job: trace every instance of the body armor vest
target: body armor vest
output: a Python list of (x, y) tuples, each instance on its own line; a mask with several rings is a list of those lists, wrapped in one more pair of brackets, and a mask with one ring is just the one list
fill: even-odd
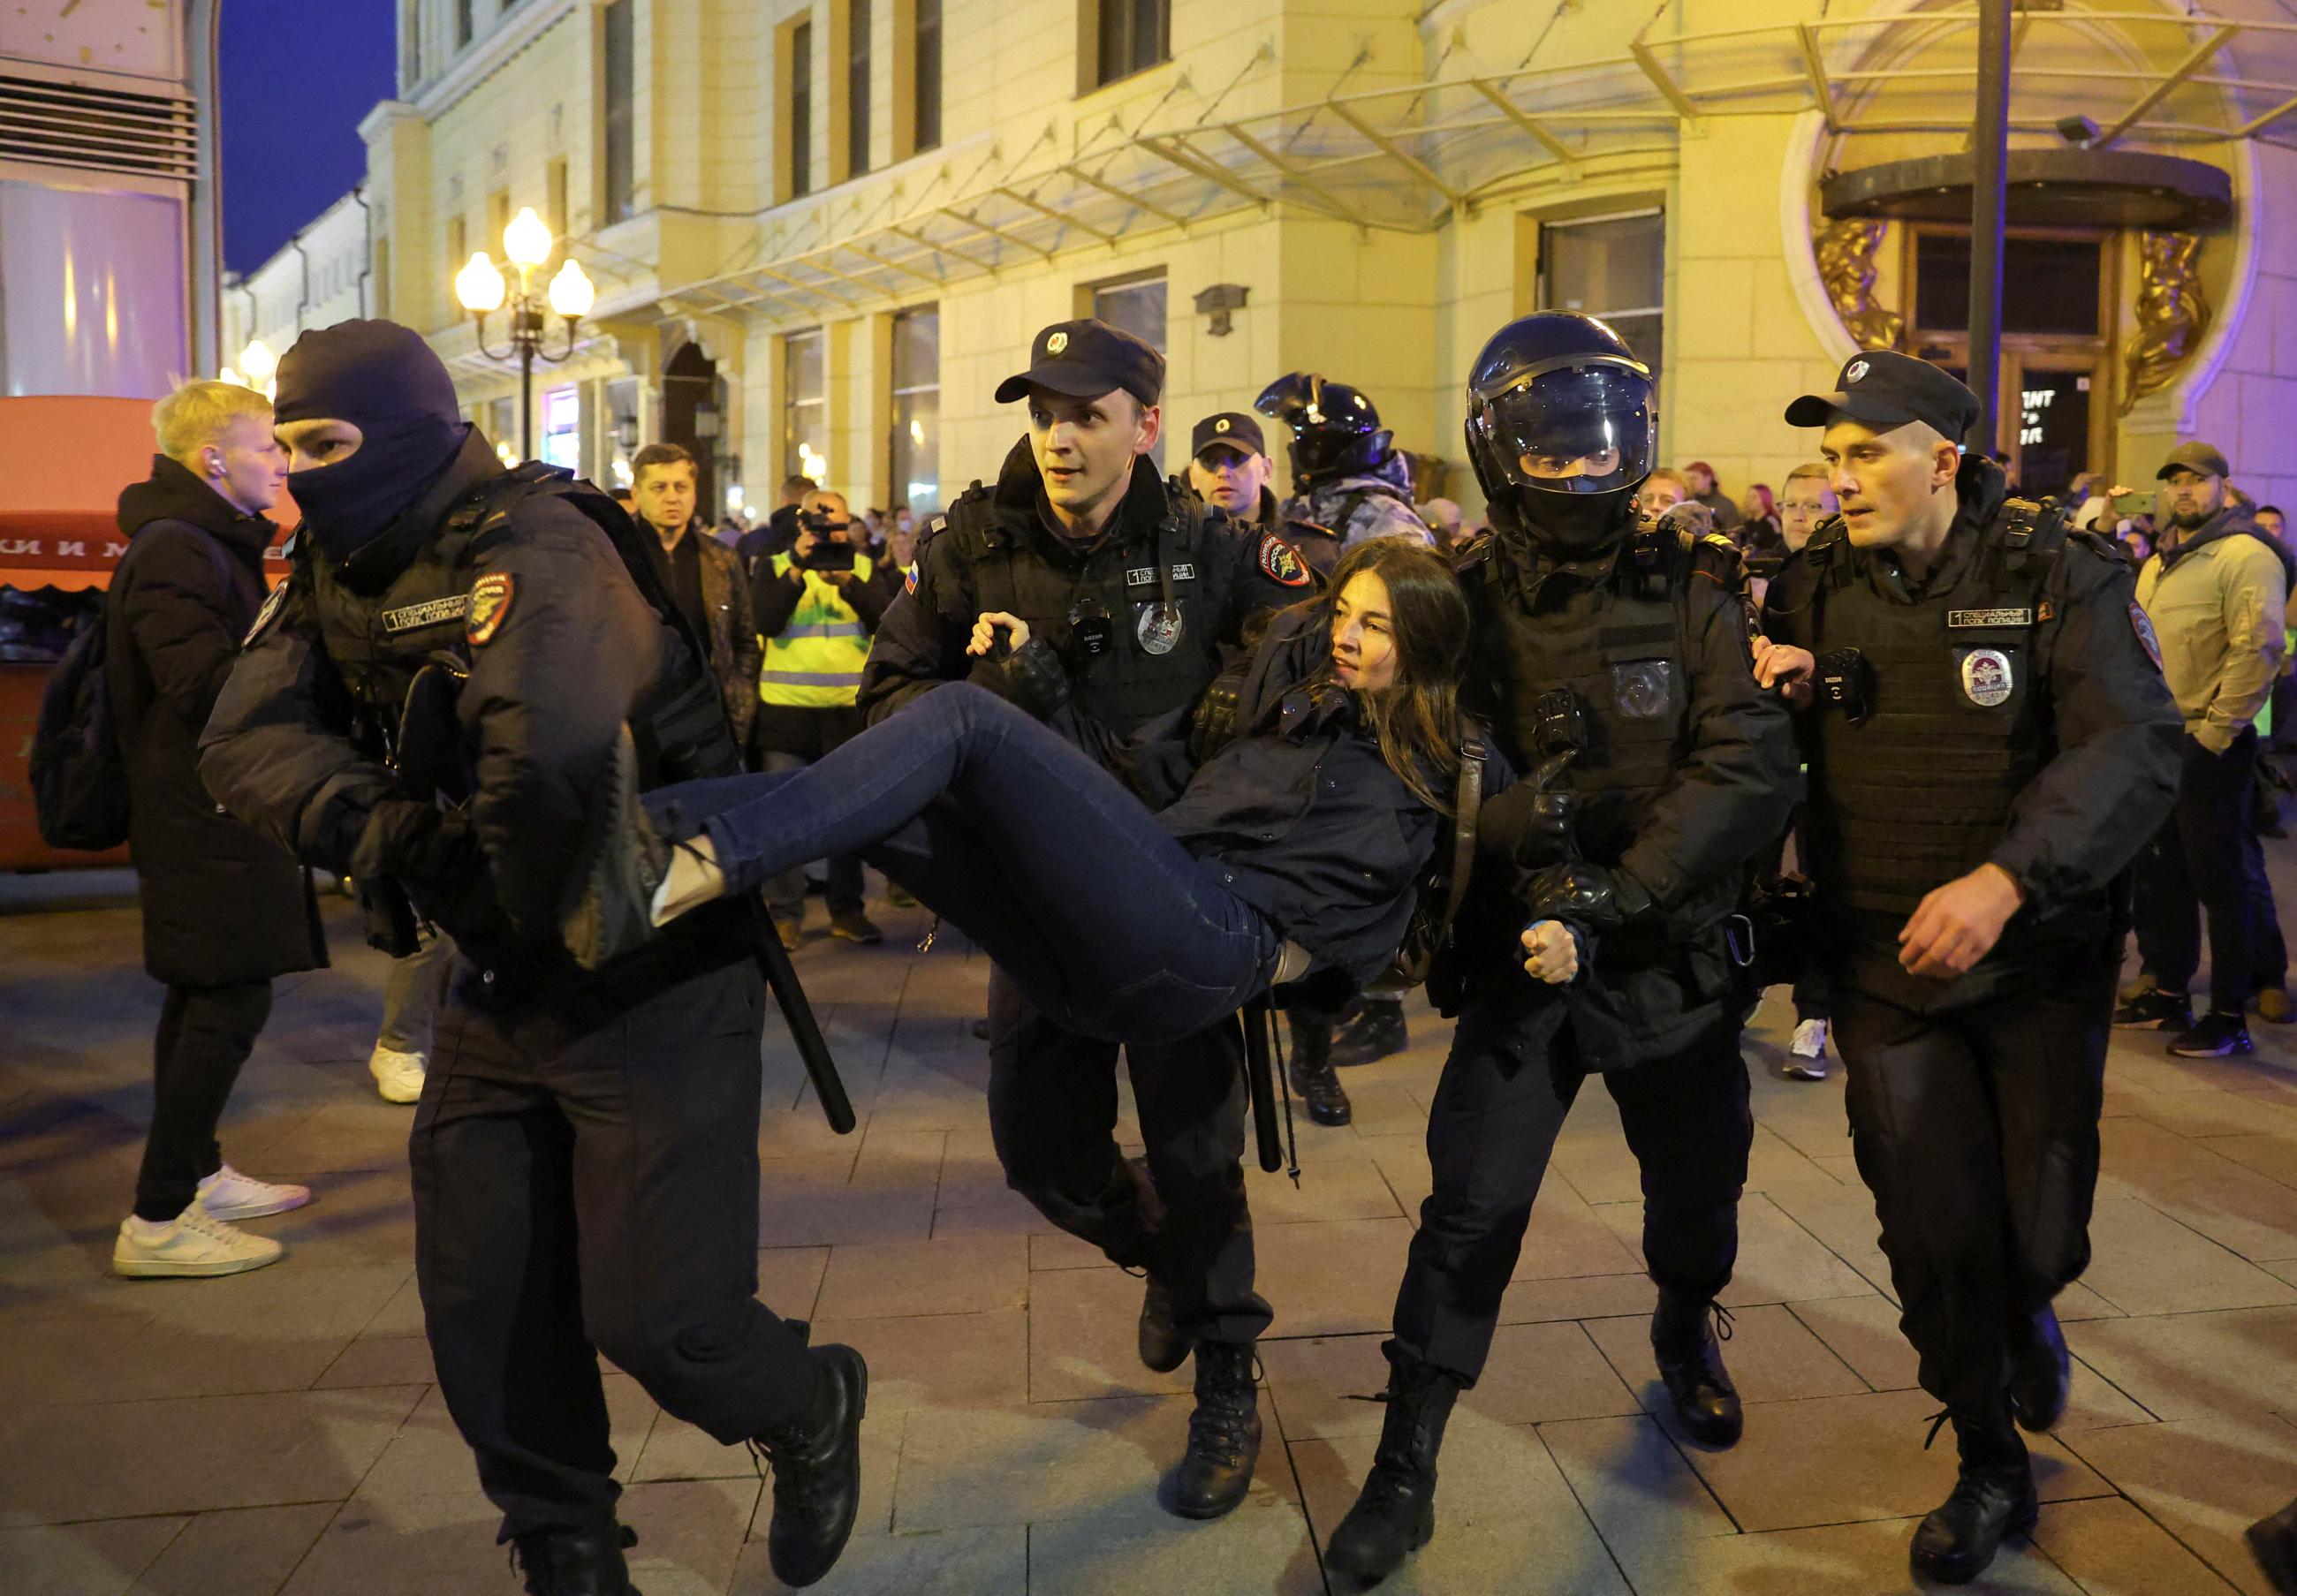
[(1027, 546), (1029, 534), (997, 516), (988, 493), (975, 490), (960, 498), (949, 512), (946, 535), (955, 538), (969, 571), (975, 599), (981, 610), (1017, 614), (1060, 654), (1072, 679), (1074, 699), (1081, 710), (1122, 735), (1193, 702), (1220, 670), (1219, 632), (1228, 593), (1205, 565), (1208, 547), (1203, 518), (1184, 515), (1170, 505), (1152, 534), (1125, 527), (1075, 569), (1066, 569)]
[(2047, 662), (2037, 654), (2050, 612), (2043, 589), (2065, 539), (2064, 517), (2014, 499), (2003, 506), (1951, 588), (1907, 605), (1877, 594), (1841, 531), (1808, 547), (1814, 576), (1807, 634), (1824, 681), (1808, 753), (1814, 802), (1807, 821), (1811, 873), (1830, 908), (1894, 933), (1930, 891), (1982, 865), (2007, 827), (2014, 799), (2054, 753), (2054, 734), (2038, 681)]
[[(538, 493), (564, 498), (599, 524), (651, 607), (685, 640), (693, 669), (667, 674), (649, 703), (634, 708), (630, 727), (640, 754), (642, 786), (740, 771), (717, 687), (701, 661), (701, 646), (665, 594), (628, 517), (612, 500), (562, 469), (531, 464), (482, 481), (450, 507), (436, 534), (425, 539), (413, 560), (380, 594), (366, 597), (342, 583), (325, 560), (305, 555), (300, 562), (326, 652), (383, 757), (396, 762), (409, 731), (406, 720), (415, 710), (409, 697), (418, 671), (435, 662), (457, 679), (467, 674), (470, 657), (465, 626), (478, 555), (513, 538), (509, 512), (520, 502)], [(440, 728), (426, 725), (416, 735), (436, 739)], [(466, 790), (445, 792), (450, 802), (468, 795)]]

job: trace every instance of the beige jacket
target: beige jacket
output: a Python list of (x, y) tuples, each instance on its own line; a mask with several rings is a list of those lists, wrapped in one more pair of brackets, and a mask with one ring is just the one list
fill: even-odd
[(2284, 626), (2287, 577), (2283, 561), (2239, 509), (2228, 509), (2191, 536), (2168, 565), (2158, 553), (2146, 561), (2136, 580), (2136, 596), (2158, 638), (2166, 681), (2185, 719), (2186, 731), (2213, 753), (2223, 753), (2261, 711), (2288, 646)]

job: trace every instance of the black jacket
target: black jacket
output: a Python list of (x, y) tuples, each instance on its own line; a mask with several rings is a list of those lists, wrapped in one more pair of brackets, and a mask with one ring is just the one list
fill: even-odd
[(1322, 963), (1339, 967), (1361, 984), (1383, 972), (1400, 943), (1414, 905), (1416, 884), (1431, 860), (1439, 827), (1437, 816), (1389, 769), (1361, 720), (1354, 693), (1314, 679), (1330, 654), (1329, 629), (1296, 608), (1276, 616), (1243, 684), (1237, 722), (1249, 731), (1210, 759), (1158, 819), (1166, 830), (1219, 875), (1222, 883)]
[(183, 465), (157, 456), (151, 478), (121, 492), (117, 524), (131, 542), (107, 594), (108, 679), (131, 788), (130, 840), (142, 901), (146, 969), (169, 984), (201, 985), (262, 979), (325, 966), (325, 942), (307, 875), (285, 849), (224, 812), (202, 783), (197, 769), (198, 740), (264, 596), (263, 553), (276, 528), (267, 517), (243, 515)]

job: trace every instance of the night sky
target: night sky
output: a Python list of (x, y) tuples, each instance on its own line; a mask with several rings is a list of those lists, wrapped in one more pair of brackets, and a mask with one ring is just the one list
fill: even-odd
[(366, 152), (357, 126), (375, 103), (395, 95), (395, 0), (224, 0), (219, 13), (219, 76), (224, 252), (227, 269), (251, 273), (366, 175)]

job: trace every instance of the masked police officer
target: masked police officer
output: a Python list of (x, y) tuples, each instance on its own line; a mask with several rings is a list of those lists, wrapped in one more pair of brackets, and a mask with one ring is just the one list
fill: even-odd
[[(1321, 571), (1330, 572), (1343, 550), (1370, 538), (1409, 536), (1434, 544), (1437, 540), (1413, 506), (1409, 473), (1370, 397), (1350, 384), (1327, 381), (1320, 373), (1295, 371), (1264, 389), (1254, 407), (1289, 430), (1293, 494), (1280, 507), (1283, 530)], [(1298, 1007), (1290, 1011), (1295, 1045), (1321, 1122), (1346, 1123), (1346, 1103), (1330, 1067), (1366, 1064), (1402, 1050), (1409, 1041), (1401, 1000), (1359, 995), (1335, 1016), (1320, 1017)]]
[(1960, 1481), (1913, 1537), (1915, 1572), (1946, 1583), (1972, 1579), (2038, 1510), (2026, 1450), (2013, 1422), (2038, 1432), (2063, 1411), (2069, 1362), (2050, 1302), (2087, 1264), (2108, 1030), (2126, 917), (2118, 882), (2170, 806), (2178, 774), (2180, 728), (2128, 571), (2103, 539), (2071, 532), (2054, 510), (2010, 499), (2001, 468), (1956, 447), (1980, 414), (1969, 389), (1927, 362), (1884, 350), (1848, 361), (1834, 391), (1799, 397), (1785, 413), (1790, 424), (1824, 428), (1822, 448), (1841, 509), (1770, 588), (1758, 672), (1814, 704), (1799, 727), (1809, 767), (1807, 867), (1815, 884), (1857, 1163), (1872, 1191), (1922, 1386), (1946, 1404), (1959, 1444)]
[(601, 493), (544, 469), (506, 473), (483, 436), (460, 420), (449, 374), (416, 333), (386, 321), (353, 321), (303, 335), (279, 364), (276, 419), (303, 519), (290, 576), (262, 613), (207, 728), (201, 772), (225, 805), (317, 865), (379, 889), (394, 880), (457, 945), (411, 1142), (419, 1284), (440, 1387), (535, 1594), (616, 1596), (629, 1588), (598, 1353), (630, 1373), (661, 1406), (727, 1444), (756, 1441), (775, 1466), (770, 1562), (786, 1584), (818, 1581), (838, 1557), (855, 1516), (866, 1368), (850, 1347), (818, 1347), (755, 1300), (762, 980), (753, 958), (753, 909), (736, 902), (593, 974), (578, 969), (562, 942), (563, 884), (608, 754), (629, 723), (649, 784), (740, 769), (722, 705), (696, 638), (651, 579), (639, 534)]
[[(1537, 772), (1483, 806), (1478, 860), (1457, 936), (1459, 1026), (1432, 1105), (1427, 1141), (1434, 1179), (1396, 1301), (1387, 1419), (1369, 1479), (1330, 1540), (1326, 1564), (1369, 1583), (1383, 1578), (1433, 1533), (1437, 1452), (1455, 1395), (1480, 1375), (1531, 1210), (1561, 1123), (1589, 1073), (1601, 1072), (1642, 1171), (1645, 1258), (1659, 1296), (1650, 1334), (1660, 1375), (1685, 1429), (1709, 1445), (1736, 1441), (1741, 1415), (1708, 1320), (1731, 1272), (1753, 1123), (1738, 1040), (1747, 992), (1726, 938), (1751, 857), (1783, 827), (1796, 761), (1786, 711), (1755, 684), (1736, 550), (1638, 521), (1634, 495), (1655, 458), (1654, 394), (1649, 370), (1609, 327), (1585, 316), (1543, 312), (1508, 325), (1484, 347), (1470, 377), (1467, 442), (1494, 526), (1460, 562), (1471, 621), (1466, 699), (1515, 770)], [(1556, 921), (1572, 927), (1578, 977), (1559, 986), (1545, 934)]]
[[(1309, 596), (1315, 577), (1294, 547), (1273, 533), (1239, 529), (1157, 474), (1148, 455), (1158, 438), (1164, 360), (1156, 350), (1120, 330), (1090, 319), (1057, 323), (1036, 334), (1029, 367), (998, 387), (1000, 403), (1026, 400), (1029, 432), (1011, 450), (993, 487), (976, 484), (929, 528), (919, 547), (911, 591), (886, 611), (864, 673), (860, 706), (873, 723), (940, 682), (967, 679), (1015, 700), (1112, 769), (1154, 808), (1171, 801), (1187, 777), (1186, 721), (1252, 613)], [(1147, 1181), (1117, 1150), (1114, 1046), (1062, 1031), (1030, 1008), (1010, 981), (992, 974), (989, 1105), (993, 1140), (1010, 1184), (1056, 1223), (1149, 1277), (1140, 1330), (1142, 1361), (1162, 1372), (1195, 1353), (1197, 1404), (1175, 1503), (1184, 1516), (1217, 1517), (1243, 1499), (1259, 1446), (1252, 1344), (1272, 1315), (1253, 1287), (1253, 1251), (1242, 1180), (1241, 1031), (1231, 1023), (1172, 1047), (1126, 1049), (1147, 1158)]]

